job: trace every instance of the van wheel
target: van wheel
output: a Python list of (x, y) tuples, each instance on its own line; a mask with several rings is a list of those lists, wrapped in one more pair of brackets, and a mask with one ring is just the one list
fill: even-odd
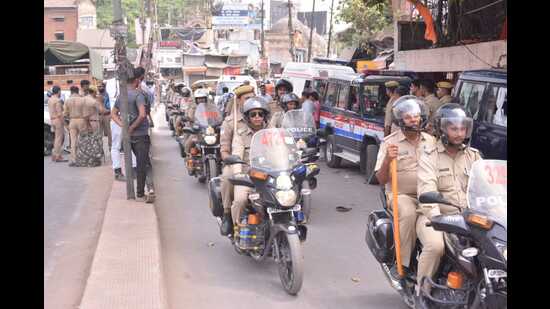
[(365, 172), (366, 178), (369, 183), (370, 184), (374, 185), (378, 184), (378, 180), (377, 179), (374, 175), (374, 171), (376, 163), (379, 148), (378, 145), (373, 144), (369, 144), (366, 148)]
[(336, 168), (340, 167), (341, 162), (341, 158), (334, 155), (334, 154), (336, 148), (335, 143), (335, 139), (333, 135), (329, 135), (327, 138), (327, 141), (325, 149), (325, 158), (328, 166), (332, 168)]

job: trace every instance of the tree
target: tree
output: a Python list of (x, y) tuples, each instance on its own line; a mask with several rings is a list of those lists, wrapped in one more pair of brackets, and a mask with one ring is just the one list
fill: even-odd
[(340, 3), (339, 7), (340, 13), (336, 16), (337, 20), (353, 24), (351, 25), (353, 26), (340, 36), (340, 40), (345, 44), (356, 45), (368, 39), (392, 23), (393, 17), (391, 3), (391, 1), (385, 0), (345, 0)]
[[(176, 25), (177, 21), (184, 16), (186, 0), (156, 0), (158, 8), (158, 21), (160, 25), (168, 24), (169, 20), (171, 25)], [(144, 3), (144, 0), (121, 0), (123, 12), (123, 17), (126, 18), (128, 25), (128, 47), (136, 48), (135, 29), (135, 19), (141, 16)], [(97, 27), (101, 29), (108, 29), (112, 23), (113, 13), (112, 0), (96, 0), (97, 23)]]

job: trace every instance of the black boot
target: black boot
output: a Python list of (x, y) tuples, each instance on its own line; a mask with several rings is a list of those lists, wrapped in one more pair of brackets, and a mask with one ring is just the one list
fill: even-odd
[(222, 223), (220, 229), (221, 234), (224, 236), (225, 236), (229, 235), (233, 233), (233, 224), (232, 220), (231, 213), (224, 213), (223, 216)]

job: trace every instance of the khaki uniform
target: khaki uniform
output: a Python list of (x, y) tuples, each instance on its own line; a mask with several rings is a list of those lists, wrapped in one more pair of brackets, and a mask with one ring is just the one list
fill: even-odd
[[(441, 141), (437, 141), (434, 147), (427, 150), (420, 159), (418, 170), (418, 195), (427, 192), (439, 191), (445, 199), (456, 205), (466, 208), (466, 194), (470, 170), (473, 162), (482, 159), (477, 149), (469, 147), (458, 152), (455, 158), (450, 157)], [(423, 249), (418, 262), (418, 272), (417, 277), (419, 280), (424, 276), (433, 276), (438, 269), (440, 260), (444, 253), (444, 246), (443, 233), (425, 225), (433, 216), (441, 214), (453, 214), (459, 211), (452, 206), (435, 204), (421, 204), (419, 208), (419, 216), (417, 222), (417, 235), (423, 245)]]
[(103, 107), (103, 112), (101, 116), (100, 114), (100, 124), (105, 137), (106, 136), (108, 138), (108, 142), (109, 148), (111, 148), (112, 142), (111, 130), (110, 125), (111, 116), (110, 114), (110, 110), (107, 110), (104, 105), (104, 100), (101, 94), (97, 98), (99, 104)]
[(282, 122), (284, 117), (285, 112), (283, 111), (279, 111), (274, 114), (270, 117), (268, 128), (279, 128), (282, 126)]
[(80, 132), (86, 131), (88, 127), (87, 123), (84, 118), (85, 110), (85, 106), (84, 99), (77, 94), (72, 94), (67, 101), (64, 106), (64, 116), (69, 117), (70, 119), (69, 128), (71, 144), (71, 150), (70, 161), (74, 163), (76, 159), (77, 145)]
[(272, 118), (277, 112), (283, 112), (283, 109), (280, 107), (279, 102), (278, 100), (272, 100), (268, 105), (270, 109), (270, 114)]
[(448, 103), (452, 103), (453, 100), (451, 96), (450, 95), (446, 95), (444, 96), (439, 99), (441, 103), (441, 105)]
[(97, 132), (100, 126), (100, 115), (105, 111), (103, 105), (98, 102), (98, 100), (90, 95), (83, 96), (85, 107), (85, 113), (84, 117), (88, 119), (92, 131)]
[[(233, 136), (233, 125), (234, 127), (233, 119), (233, 115), (227, 116), (221, 126), (220, 147), (220, 151), (223, 157), (231, 155), (232, 151)], [(233, 195), (234, 187), (228, 180), (229, 177), (233, 175), (233, 170), (232, 166), (224, 166), (222, 171), (221, 188), (220, 186), (222, 200), (224, 209), (231, 209), (233, 199)], [(246, 129), (247, 125), (241, 114), (239, 112), (237, 120), (237, 130), (241, 130)]]
[[(185, 115), (188, 119), (189, 118), (190, 123), (193, 123), (195, 120), (195, 112), (197, 108), (197, 104), (193, 102), (190, 102), (188, 106)], [(186, 153), (189, 153), (191, 147), (195, 141), (195, 139), (196, 135), (187, 135), (189, 136), (185, 136), (185, 140), (184, 149)]]
[(61, 156), (63, 142), (64, 140), (64, 128), (63, 107), (61, 101), (58, 97), (51, 96), (48, 100), (48, 108), (51, 121), (51, 124), (54, 129), (55, 135), (53, 153), (54, 156)]
[[(381, 167), (387, 152), (387, 148), (388, 144), (393, 144), (398, 146), (397, 168), (398, 186), (399, 225), (400, 229), (401, 257), (402, 265), (409, 268), (411, 254), (415, 244), (417, 232), (416, 230), (417, 212), (417, 174), (418, 162), (423, 152), (434, 147), (435, 141), (434, 137), (422, 131), (419, 143), (415, 146), (408, 141), (400, 129), (399, 130), (387, 136), (382, 143), (379, 150), (375, 167), (375, 171), (378, 171)], [(393, 195), (391, 189), (391, 181), (386, 184), (386, 191), (388, 202), (388, 206), (392, 204)]]
[[(232, 155), (238, 155), (244, 162), (249, 162), (250, 147), (253, 135), (256, 131), (247, 126), (244, 128), (237, 128), (237, 134), (234, 139), (233, 144)], [(234, 199), (231, 208), (231, 212), (234, 224), (236, 227), (242, 211), (246, 206), (248, 202), (248, 196), (252, 190), (252, 188), (244, 186), (234, 186)], [(248, 169), (247, 165), (243, 166), (240, 164), (236, 164), (232, 166), (233, 170), (233, 174), (244, 172), (246, 173)]]
[(392, 120), (392, 108), (393, 104), (397, 99), (393, 97), (391, 97), (388, 102), (386, 106), (384, 122), (384, 127), (388, 127), (389, 126), (391, 127), (390, 134), (396, 131), (400, 130), (399, 126), (395, 125)]
[(442, 104), (440, 100), (433, 94), (430, 94), (424, 98), (424, 101), (429, 109), (429, 122), (432, 122), (434, 115), (437, 110)]

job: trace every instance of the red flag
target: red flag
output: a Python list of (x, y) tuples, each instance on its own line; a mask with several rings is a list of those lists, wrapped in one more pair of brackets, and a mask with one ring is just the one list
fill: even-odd
[(503, 28), (499, 37), (500, 40), (507, 40), (507, 18), (506, 16), (503, 26)]

